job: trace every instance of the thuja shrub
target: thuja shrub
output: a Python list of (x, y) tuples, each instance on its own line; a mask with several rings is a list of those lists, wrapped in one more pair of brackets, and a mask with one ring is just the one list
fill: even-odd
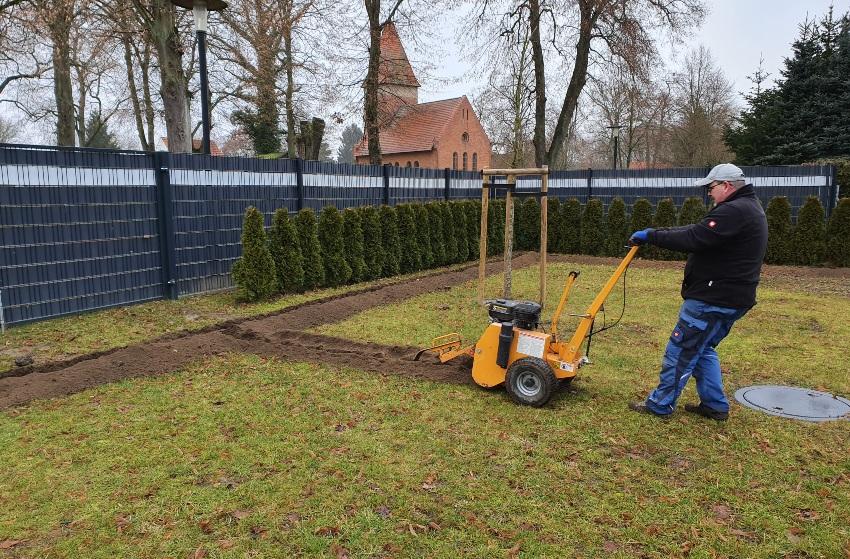
[(492, 199), (488, 205), (488, 241), (487, 256), (501, 255), (504, 251), (504, 235), (505, 213), (505, 202), (501, 199)]
[(325, 206), (320, 213), (318, 227), (318, 233), (322, 251), (323, 263), (325, 271), (325, 285), (333, 287), (343, 285), (350, 280), (352, 271), (346, 259), (345, 242), (343, 236), (343, 217), (335, 206)]
[(322, 286), (324, 282), (324, 268), (322, 256), (322, 249), (318, 234), (317, 222), (314, 211), (309, 208), (304, 208), (298, 212), (295, 219), (299, 242), (303, 257), (304, 279), (304, 288), (308, 290)]
[(850, 266), (850, 198), (842, 198), (832, 213), (827, 228), (827, 260), (834, 265), (844, 267)]
[(558, 245), (559, 239), (559, 230), (560, 220), (559, 221), (560, 199), (550, 196), (547, 200), (547, 252), (561, 252)]
[(421, 269), (422, 264), (415, 219), (415, 212), (410, 204), (401, 204), (396, 206), (398, 224), (400, 247), (400, 269), (401, 273), (410, 273)]
[(443, 234), (443, 238), (445, 249), (445, 264), (452, 264), (458, 262), (458, 250), (457, 235), (455, 229), (453, 215), (448, 202), (438, 202), (440, 209), (442, 218)]
[[(630, 227), (631, 233), (648, 228), (652, 226), (653, 210), (652, 205), (646, 198), (640, 198), (633, 203)], [(652, 258), (651, 250), (655, 247), (647, 245), (640, 249), (637, 255), (644, 258)]]
[(540, 205), (536, 198), (529, 197), (524, 200), (520, 199), (516, 199), (515, 214), (515, 229), (514, 233), (515, 247), (518, 250), (539, 250), (540, 222)]
[(678, 219), (678, 225), (680, 226), (694, 224), (700, 222), (706, 214), (707, 211), (702, 199), (698, 197), (690, 197), (685, 200), (681, 208)]
[(788, 264), (794, 261), (791, 248), (792, 244), (791, 238), (793, 230), (791, 215), (791, 206), (786, 196), (780, 196), (771, 199), (765, 211), (768, 225), (768, 241), (765, 262), (772, 264)]
[(480, 202), (472, 200), (468, 200), (463, 203), (466, 216), (467, 238), (468, 242), (469, 256), (469, 260), (475, 260), (479, 258), (480, 242), (480, 231), (481, 207)]
[(432, 248), (431, 229), (430, 217), (426, 207), (422, 204), (414, 204), (413, 207), (416, 220), (416, 229), (421, 260), (421, 265), (422, 269), (430, 269), (435, 265)]
[[(671, 198), (666, 198), (659, 201), (657, 205), (655, 214), (653, 218), (653, 227), (658, 228), (667, 228), (676, 226), (677, 216), (677, 209)], [(653, 247), (655, 250), (655, 258), (662, 260), (672, 260), (680, 258), (680, 254), (674, 251)]]
[(264, 227), (264, 218), (262, 213), (256, 208), (252, 206), (247, 208), (245, 213), (241, 238), (242, 250), (242, 256), (234, 262), (231, 273), (234, 282), (242, 290), (243, 298), (249, 301), (253, 301), (269, 297), (277, 291), (277, 280), (274, 260), (269, 250), (268, 241)]
[(613, 256), (617, 256), (622, 255), (630, 233), (625, 203), (618, 197), (613, 199), (609, 205), (606, 217), (606, 230), (607, 234), (606, 247), (606, 254)]
[(803, 265), (812, 265), (821, 263), (824, 259), (826, 246), (824, 209), (817, 197), (809, 197), (799, 211), (797, 218), (797, 223), (793, 230), (792, 241), (792, 250), (795, 263)]
[(302, 292), (304, 280), (303, 259), (298, 239), (298, 232), (286, 209), (280, 208), (275, 212), (272, 223), (272, 227), (269, 233), (269, 248), (275, 263), (278, 290), (287, 293)]
[(380, 217), (382, 236), (382, 245), (384, 252), (384, 256), (382, 272), (383, 277), (398, 275), (400, 271), (400, 251), (401, 253), (398, 225), (397, 214), (395, 209), (386, 205), (382, 205), (379, 211)]
[(345, 257), (351, 270), (350, 282), (354, 283), (362, 281), (366, 278), (366, 266), (364, 248), (364, 236), (362, 228), (362, 221), (360, 212), (352, 208), (348, 208), (343, 211), (343, 235), (345, 247)]
[(430, 230), (431, 247), (434, 261), (434, 266), (442, 266), (447, 264), (446, 247), (445, 240), (443, 234), (443, 213), (439, 202), (428, 202), (425, 206), (428, 213)]
[(591, 199), (585, 205), (581, 223), (581, 253), (591, 255), (599, 255), (603, 254), (606, 244), (605, 226), (603, 205), (600, 199)]
[(452, 201), (448, 203), (451, 212), (456, 240), (457, 254), (456, 262), (466, 262), (469, 258), (469, 248), (466, 214), (463, 201)]
[(373, 280), (381, 277), (383, 272), (384, 258), (384, 252), (382, 238), (382, 232), (379, 211), (375, 208), (371, 206), (364, 206), (357, 211), (360, 215), (363, 234), (364, 256), (365, 267), (363, 280)]
[(579, 254), (581, 251), (582, 207), (579, 201), (575, 198), (571, 198), (562, 205), (559, 214), (559, 252), (569, 254)]

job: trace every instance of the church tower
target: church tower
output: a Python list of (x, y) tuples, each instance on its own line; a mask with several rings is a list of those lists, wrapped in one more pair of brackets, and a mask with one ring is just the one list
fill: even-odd
[(379, 118), (381, 125), (388, 125), (400, 115), (405, 107), (416, 105), (418, 101), (418, 89), (420, 85), (416, 77), (397, 32), (394, 23), (390, 22), (383, 27), (381, 38), (381, 51), (378, 76), (379, 81), (378, 94), (378, 104)]

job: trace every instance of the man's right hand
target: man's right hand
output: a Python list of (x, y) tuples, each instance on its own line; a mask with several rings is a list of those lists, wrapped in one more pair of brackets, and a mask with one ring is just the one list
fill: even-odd
[(629, 240), (629, 245), (640, 245), (644, 244), (648, 242), (648, 234), (655, 230), (652, 228), (648, 228), (634, 232), (630, 237)]

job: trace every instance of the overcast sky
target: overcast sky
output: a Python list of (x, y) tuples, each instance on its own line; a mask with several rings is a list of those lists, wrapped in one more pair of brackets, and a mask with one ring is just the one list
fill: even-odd
[[(798, 34), (798, 26), (807, 16), (819, 19), (827, 12), (830, 5), (834, 6), (836, 15), (844, 14), (850, 7), (850, 0), (707, 0), (709, 13), (701, 27), (687, 43), (690, 48), (703, 44), (709, 48), (718, 64), (733, 83), (736, 92), (746, 92), (751, 87), (747, 77), (757, 69), (760, 57), (763, 56), (765, 70), (771, 74), (769, 80), (777, 78), (784, 58), (790, 54), (790, 45)], [(448, 85), (423, 84), (420, 94), (420, 101), (426, 101), (474, 94), (480, 85), (467, 75), (468, 66), (457, 62), (451, 57), (445, 57), (432, 72), (436, 75), (445, 78), (458, 78)], [(453, 42), (455, 37), (446, 36), (444, 41)], [(454, 49), (447, 44), (443, 47), (450, 52)]]

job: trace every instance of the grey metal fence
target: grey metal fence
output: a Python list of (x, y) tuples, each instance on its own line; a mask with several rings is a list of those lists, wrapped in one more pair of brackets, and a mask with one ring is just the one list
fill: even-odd
[[(269, 226), (275, 209), (286, 208), (289, 212), (332, 205), (339, 208), (480, 197), (481, 178), (478, 172), (342, 164), (295, 160), (274, 160), (0, 144), (0, 318), (10, 325), (108, 307), (229, 288), (231, 263), (239, 257), (242, 220), (245, 208), (251, 204), (262, 211)], [(550, 195), (563, 200), (601, 198), (606, 204), (617, 195), (630, 205), (641, 196), (653, 202), (669, 197), (679, 205), (688, 197), (704, 195), (692, 182), (708, 170), (700, 169), (554, 171), (550, 176)], [(832, 166), (744, 168), (765, 205), (774, 196), (787, 196), (796, 211), (809, 195), (817, 196), (829, 212), (838, 196)], [(519, 179), (518, 191), (540, 189), (533, 179)], [(495, 196), (503, 190), (496, 184)]]

